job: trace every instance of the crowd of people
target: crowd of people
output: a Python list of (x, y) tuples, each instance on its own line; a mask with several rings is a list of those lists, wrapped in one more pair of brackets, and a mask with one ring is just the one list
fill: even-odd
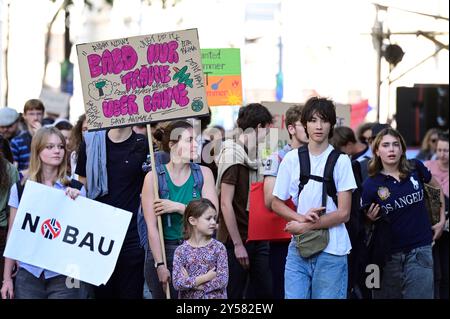
[[(2, 255), (16, 215), (25, 183), (29, 180), (63, 191), (74, 200), (81, 196), (131, 212), (132, 216), (113, 273), (106, 284), (95, 286), (83, 282), (78, 288), (67, 287), (67, 276), (23, 262), (1, 257), (2, 298), (35, 299), (62, 298), (141, 299), (145, 296), (155, 299), (226, 299), (336, 299), (359, 298), (392, 299), (412, 298), (429, 299), (448, 299), (449, 248), (448, 225), (448, 184), (449, 148), (448, 131), (432, 129), (426, 134), (417, 159), (406, 159), (407, 148), (401, 134), (385, 123), (363, 123), (355, 133), (350, 127), (336, 127), (335, 104), (327, 98), (312, 97), (305, 104), (291, 107), (285, 114), (285, 125), (291, 141), (266, 159), (260, 159), (261, 149), (273, 124), (273, 117), (267, 108), (256, 102), (240, 108), (234, 131), (225, 133), (222, 127), (208, 127), (208, 118), (201, 118), (202, 133), (197, 135), (193, 119), (176, 120), (156, 125), (150, 133), (155, 153), (155, 170), (151, 170), (147, 129), (142, 125), (87, 132), (86, 115), (80, 116), (74, 126), (67, 119), (44, 120), (45, 108), (41, 100), (31, 99), (25, 103), (22, 115), (12, 108), (0, 108), (0, 251)], [(265, 208), (283, 220), (283, 231), (291, 234), (290, 239), (252, 240), (249, 235), (252, 187), (257, 182), (263, 183)], [(440, 208), (438, 222), (432, 224), (426, 205), (426, 184), (440, 189)], [(367, 287), (366, 265), (377, 265), (381, 271), (374, 287)]]

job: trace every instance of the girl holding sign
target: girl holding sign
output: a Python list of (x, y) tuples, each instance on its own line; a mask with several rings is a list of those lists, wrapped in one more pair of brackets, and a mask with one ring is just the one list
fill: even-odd
[[(147, 231), (151, 252), (147, 254), (145, 269), (145, 276), (154, 299), (165, 299), (166, 284), (170, 284), (171, 296), (176, 297), (177, 295), (170, 282), (170, 276), (175, 249), (183, 242), (183, 216), (187, 205), (192, 199), (207, 198), (218, 208), (218, 200), (214, 185), (214, 179), (210, 169), (191, 162), (198, 156), (197, 149), (198, 145), (195, 140), (192, 125), (184, 121), (176, 121), (164, 128), (159, 128), (154, 134), (155, 138), (162, 141), (162, 149), (170, 154), (170, 161), (165, 165), (160, 165), (156, 167), (157, 174), (149, 172), (145, 178), (142, 194), (142, 206), (147, 227)], [(167, 257), (167, 265), (163, 261), (163, 257), (157, 224), (157, 216), (161, 216), (163, 228), (165, 248), (165, 253)], [(156, 177), (158, 181), (159, 199), (155, 199), (153, 181)]]
[[(66, 177), (67, 157), (65, 138), (57, 128), (51, 127), (43, 127), (37, 131), (32, 140), (31, 147), (29, 174), (28, 179), (54, 188), (64, 190), (67, 196), (75, 200), (80, 194), (84, 196), (84, 189), (79, 190), (68, 186), (70, 182)], [(66, 276), (28, 264), (19, 261), (14, 287), (12, 278), (15, 261), (6, 257), (4, 270), (3, 283), (1, 290), (2, 299), (10, 298), (23, 299), (77, 299), (81, 297), (80, 289), (69, 288), (66, 282), (71, 282)], [(21, 184), (17, 183), (11, 187), (9, 202), (10, 211), (8, 237), (9, 236), (19, 204), (24, 181)]]

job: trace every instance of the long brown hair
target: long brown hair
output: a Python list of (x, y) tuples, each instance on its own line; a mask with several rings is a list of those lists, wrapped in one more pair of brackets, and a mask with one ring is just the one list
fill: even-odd
[(51, 135), (56, 135), (60, 138), (61, 142), (64, 146), (64, 154), (63, 159), (61, 163), (58, 168), (57, 177), (63, 184), (67, 185), (68, 181), (66, 178), (67, 160), (68, 152), (67, 152), (65, 139), (61, 132), (57, 128), (53, 127), (43, 127), (38, 130), (33, 137), (31, 145), (30, 160), (29, 171), (29, 175), (28, 179), (37, 182), (42, 183), (42, 162), (39, 156), (41, 152), (46, 146), (47, 141)]
[(398, 165), (398, 169), (400, 173), (400, 178), (402, 179), (406, 178), (412, 169), (411, 165), (406, 158), (406, 144), (403, 137), (398, 131), (394, 129), (389, 127), (384, 129), (377, 134), (372, 144), (373, 152), (373, 158), (369, 162), (368, 169), (368, 173), (370, 177), (372, 177), (380, 173), (383, 168), (382, 162), (380, 157), (376, 153), (382, 140), (384, 136), (389, 135), (394, 137), (398, 139), (401, 145), (402, 149), (402, 154)]

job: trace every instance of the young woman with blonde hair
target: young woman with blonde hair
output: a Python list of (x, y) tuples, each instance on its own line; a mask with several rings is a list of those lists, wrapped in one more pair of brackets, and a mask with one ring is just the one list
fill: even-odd
[[(63, 190), (70, 198), (75, 199), (80, 195), (85, 196), (84, 189), (78, 190), (79, 189), (69, 187), (70, 180), (66, 177), (67, 157), (65, 138), (59, 130), (53, 127), (43, 127), (36, 132), (32, 140), (28, 180), (36, 182), (58, 189)], [(16, 275), (15, 284), (13, 284), (13, 271), (16, 261), (6, 257), (4, 267), (3, 284), (1, 290), (2, 298), (31, 299), (76, 299), (81, 297), (81, 290), (76, 288), (68, 288), (66, 285), (66, 276), (32, 265), (19, 261)], [(25, 181), (12, 185), (8, 204), (10, 208), (8, 237), (10, 232), (19, 206), (20, 198), (18, 187), (23, 188)]]

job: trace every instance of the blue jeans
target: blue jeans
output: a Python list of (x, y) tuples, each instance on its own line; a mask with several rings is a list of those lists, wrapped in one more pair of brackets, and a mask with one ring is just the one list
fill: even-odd
[(322, 252), (309, 258), (302, 258), (299, 253), (293, 240), (289, 245), (285, 269), (285, 299), (345, 299), (347, 295), (348, 267), (347, 262), (347, 255), (341, 256), (333, 255), (328, 253)]
[(402, 252), (391, 254), (391, 260), (387, 262), (384, 267), (379, 290), (374, 290), (373, 295), (375, 299), (432, 299), (434, 294), (433, 281), (433, 261), (431, 245), (416, 248), (408, 252)]
[[(26, 270), (20, 267), (16, 275), (14, 295), (16, 299), (79, 299), (87, 297), (82, 295), (84, 291), (79, 288), (67, 288), (66, 281), (67, 277), (63, 275), (59, 275), (48, 279), (41, 278), (37, 278)], [(80, 282), (80, 286), (85, 283)]]

